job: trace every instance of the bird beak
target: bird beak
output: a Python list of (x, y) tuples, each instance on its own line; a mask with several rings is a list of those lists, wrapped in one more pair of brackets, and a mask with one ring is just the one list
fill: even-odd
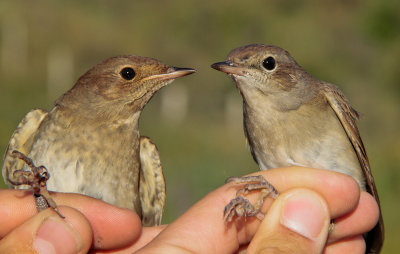
[(229, 61), (226, 61), (222, 62), (218, 62), (211, 65), (211, 67), (219, 71), (223, 72), (227, 74), (237, 75), (242, 76), (246, 74), (247, 73), (245, 69), (246, 68), (240, 67), (234, 63)]
[(161, 81), (174, 79), (188, 75), (195, 73), (196, 71), (195, 69), (189, 68), (170, 67), (167, 72), (168, 73), (153, 75), (145, 78), (141, 81), (155, 80), (154, 79)]

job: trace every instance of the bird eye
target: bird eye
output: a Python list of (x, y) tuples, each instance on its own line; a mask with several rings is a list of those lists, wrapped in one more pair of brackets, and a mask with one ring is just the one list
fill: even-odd
[(274, 58), (270, 56), (263, 60), (262, 64), (264, 68), (268, 70), (272, 70), (274, 69), (276, 65), (275, 60)]
[(121, 69), (120, 75), (126, 80), (131, 80), (135, 77), (136, 73), (135, 72), (132, 68), (128, 67)]

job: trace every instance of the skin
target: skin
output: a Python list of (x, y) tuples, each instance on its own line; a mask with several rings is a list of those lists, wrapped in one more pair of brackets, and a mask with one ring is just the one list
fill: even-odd
[[(240, 248), (248, 247), (248, 253), (257, 253), (268, 250), (272, 253), (304, 253), (365, 253), (365, 243), (362, 238), (362, 234), (369, 231), (378, 220), (379, 210), (375, 200), (368, 192), (361, 192), (356, 182), (349, 176), (329, 171), (298, 167), (268, 170), (258, 173), (269, 179), (282, 192), (277, 200), (265, 202), (262, 209), (270, 211), (262, 222), (254, 218), (248, 218), (246, 223), (238, 221), (227, 228), (221, 217), (221, 210), (236, 191), (236, 186), (231, 182), (211, 192), (168, 226), (145, 228), (141, 227), (139, 217), (130, 210), (116, 207), (86, 196), (76, 194), (52, 193), (59, 205), (60, 211), (66, 215), (65, 221), (57, 216), (51, 208), (39, 213), (35, 212), (33, 199), (30, 194), (20, 190), (0, 190), (0, 222), (2, 226), (0, 230), (0, 251), (8, 251), (7, 247), (19, 246), (24, 253), (33, 253), (32, 242), (41, 223), (52, 218), (63, 224), (76, 239), (77, 253), (86, 253), (90, 247), (93, 253), (136, 253), (141, 247), (140, 253), (172, 252), (177, 253), (234, 253)], [(287, 204), (287, 196), (305, 198), (323, 204), (318, 218), (321, 218), (320, 233), (312, 241), (280, 224), (280, 219), (273, 215)], [(338, 221), (327, 242), (323, 236), (327, 235), (330, 218)], [(248, 197), (253, 201), (258, 198), (256, 194)], [(61, 238), (56, 241), (63, 242), (69, 239)], [(302, 207), (290, 206), (298, 210)], [(313, 214), (316, 221), (318, 214)], [(64, 245), (64, 249), (71, 249)]]
[[(366, 190), (372, 194), (379, 203), (379, 199), (364, 146), (356, 124), (359, 115), (352, 107), (341, 91), (336, 86), (316, 79), (306, 72), (287, 51), (275, 46), (259, 44), (253, 44), (234, 49), (229, 53), (226, 61), (213, 64), (213, 68), (226, 73), (233, 79), (243, 98), (243, 110), (245, 134), (250, 146), (253, 157), (258, 164), (261, 170), (295, 165), (326, 169), (350, 175), (357, 181), (361, 190)], [(383, 244), (384, 230), (382, 216), (379, 223), (367, 237), (368, 253), (379, 253)]]

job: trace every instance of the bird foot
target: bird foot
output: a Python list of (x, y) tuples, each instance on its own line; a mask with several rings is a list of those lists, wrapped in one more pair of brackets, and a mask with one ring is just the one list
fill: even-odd
[[(272, 184), (270, 184), (263, 176), (260, 175), (256, 176), (234, 177), (227, 178), (226, 182), (233, 182), (236, 184), (241, 184), (246, 183), (242, 188), (238, 190), (236, 194), (236, 198), (232, 199), (225, 207), (224, 212), (225, 223), (229, 223), (235, 215), (238, 217), (251, 217), (256, 216), (260, 220), (264, 219), (264, 214), (260, 210), (264, 201), (264, 200), (268, 195), (275, 199), (278, 197), (279, 193)], [(254, 190), (260, 190), (261, 194), (257, 200), (254, 205), (247, 199), (240, 195), (241, 194), (247, 195), (249, 191), (253, 191)]]
[(57, 214), (62, 218), (66, 218), (58, 211), (55, 201), (51, 198), (50, 194), (47, 189), (46, 183), (50, 176), (45, 166), (36, 167), (31, 159), (24, 154), (15, 150), (11, 153), (26, 163), (29, 167), (30, 171), (21, 170), (17, 170), (13, 173), (14, 179), (18, 180), (14, 181), (10, 179), (6, 179), (14, 186), (23, 185), (27, 185), (31, 186), (33, 193), (35, 198), (36, 206), (39, 212), (50, 207), (54, 209)]

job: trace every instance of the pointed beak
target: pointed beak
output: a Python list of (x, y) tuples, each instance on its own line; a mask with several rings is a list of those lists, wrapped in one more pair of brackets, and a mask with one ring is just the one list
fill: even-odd
[(175, 79), (181, 77), (195, 73), (196, 71), (195, 69), (189, 68), (170, 67), (166, 73), (154, 75), (148, 77), (143, 79), (143, 81), (148, 80), (154, 80), (155, 79), (160, 81), (167, 80)]
[(223, 72), (227, 74), (237, 75), (242, 76), (246, 74), (246, 72), (245, 68), (241, 67), (234, 63), (229, 61), (225, 61), (223, 62), (218, 62), (211, 65), (211, 67), (219, 71)]

